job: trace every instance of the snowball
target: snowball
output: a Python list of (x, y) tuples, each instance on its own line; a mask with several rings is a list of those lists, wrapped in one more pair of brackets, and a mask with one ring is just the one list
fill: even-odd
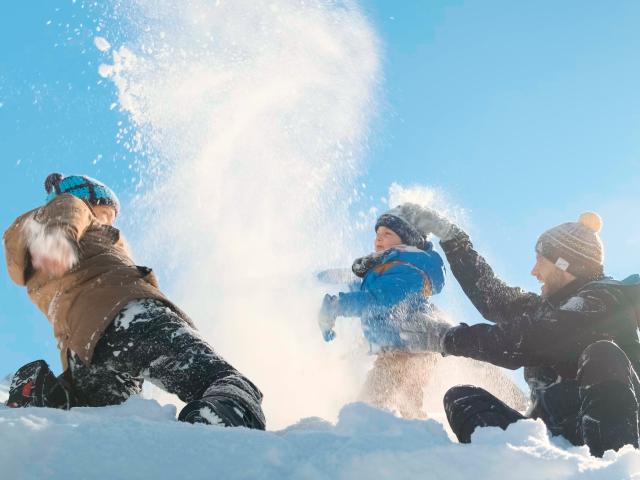
[(95, 38), (94, 36), (94, 43), (97, 48), (102, 52), (106, 52), (110, 50), (111, 49), (111, 45), (110, 44), (105, 38), (100, 36), (96, 36)]

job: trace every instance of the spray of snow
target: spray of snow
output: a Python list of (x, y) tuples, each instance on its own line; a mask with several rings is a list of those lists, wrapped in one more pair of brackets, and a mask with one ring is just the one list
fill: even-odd
[(444, 191), (439, 188), (419, 185), (415, 185), (408, 187), (404, 187), (397, 183), (392, 183), (389, 188), (388, 199), (387, 201), (390, 209), (403, 203), (413, 203), (434, 209), (458, 225), (463, 226), (468, 222), (466, 211), (458, 206), (448, 197)]
[(132, 237), (138, 260), (154, 265), (171, 297), (188, 311), (211, 344), (264, 391), (264, 407), (272, 429), (312, 414), (335, 419), (340, 406), (357, 396), (367, 361), (354, 324), (345, 324), (334, 344), (323, 344), (316, 318), (323, 292), (313, 281), (313, 272), (330, 265), (349, 265), (353, 257), (354, 232), (349, 223), (349, 207), (372, 112), (379, 71), (379, 43), (366, 17), (353, 2), (291, 0), (214, 2), (199, 0), (184, 1), (177, 10), (173, 1), (140, 0), (115, 9), (133, 21), (136, 31), (112, 51), (112, 64), (100, 66), (100, 74), (111, 79), (117, 87), (120, 107), (129, 114), (133, 128), (127, 144), (146, 159), (140, 170), (140, 192), (130, 216), (136, 235)]

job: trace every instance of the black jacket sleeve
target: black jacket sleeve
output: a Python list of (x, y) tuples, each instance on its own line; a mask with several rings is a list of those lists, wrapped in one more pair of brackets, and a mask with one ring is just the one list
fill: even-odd
[(499, 323), (509, 322), (513, 317), (521, 315), (525, 312), (537, 309), (542, 301), (539, 295), (525, 291), (516, 287), (510, 287), (497, 277), (484, 258), (475, 251), (468, 235), (458, 228), (455, 235), (451, 240), (440, 242), (453, 274), (467, 296), (484, 318), (489, 321)]
[(448, 331), (444, 339), (445, 354), (469, 357), (507, 368), (513, 369), (525, 366), (550, 366), (561, 363), (576, 362), (584, 349), (592, 343), (599, 340), (613, 340), (620, 342), (626, 336), (633, 334), (633, 325), (622, 322), (613, 313), (620, 303), (620, 292), (599, 288), (585, 288), (556, 307), (548, 305), (539, 309), (539, 315), (525, 313), (498, 325), (480, 324), (470, 326), (462, 324)]

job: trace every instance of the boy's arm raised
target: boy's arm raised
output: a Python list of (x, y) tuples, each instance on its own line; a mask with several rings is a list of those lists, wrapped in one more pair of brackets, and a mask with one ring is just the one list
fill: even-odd
[(34, 220), (41, 225), (48, 233), (56, 231), (60, 231), (64, 237), (75, 243), (79, 242), (85, 232), (92, 222), (94, 218), (91, 208), (83, 200), (67, 194), (62, 194), (57, 197), (44, 206), (35, 211)]
[(27, 282), (30, 269), (42, 270), (53, 276), (61, 276), (76, 264), (78, 259), (77, 245), (92, 221), (93, 215), (90, 208), (81, 200), (69, 195), (61, 195), (46, 205), (19, 218), (6, 232), (4, 238), (7, 263), (11, 277), (16, 283), (23, 285)]

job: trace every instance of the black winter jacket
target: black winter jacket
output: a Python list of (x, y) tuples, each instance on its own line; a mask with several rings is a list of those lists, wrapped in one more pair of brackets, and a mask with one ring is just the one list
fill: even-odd
[(452, 271), (465, 293), (484, 318), (495, 324), (460, 325), (449, 330), (444, 339), (445, 354), (472, 358), (510, 369), (525, 367), (524, 376), (531, 389), (531, 401), (530, 414), (536, 418), (537, 400), (545, 389), (562, 381), (575, 379), (579, 357), (585, 348), (599, 340), (612, 340), (625, 351), (636, 371), (640, 373), (640, 344), (638, 337), (640, 286), (601, 278), (586, 281), (578, 279), (551, 296), (545, 297), (508, 286), (496, 276), (489, 265), (474, 249), (467, 234), (459, 230), (452, 239), (441, 243)]

